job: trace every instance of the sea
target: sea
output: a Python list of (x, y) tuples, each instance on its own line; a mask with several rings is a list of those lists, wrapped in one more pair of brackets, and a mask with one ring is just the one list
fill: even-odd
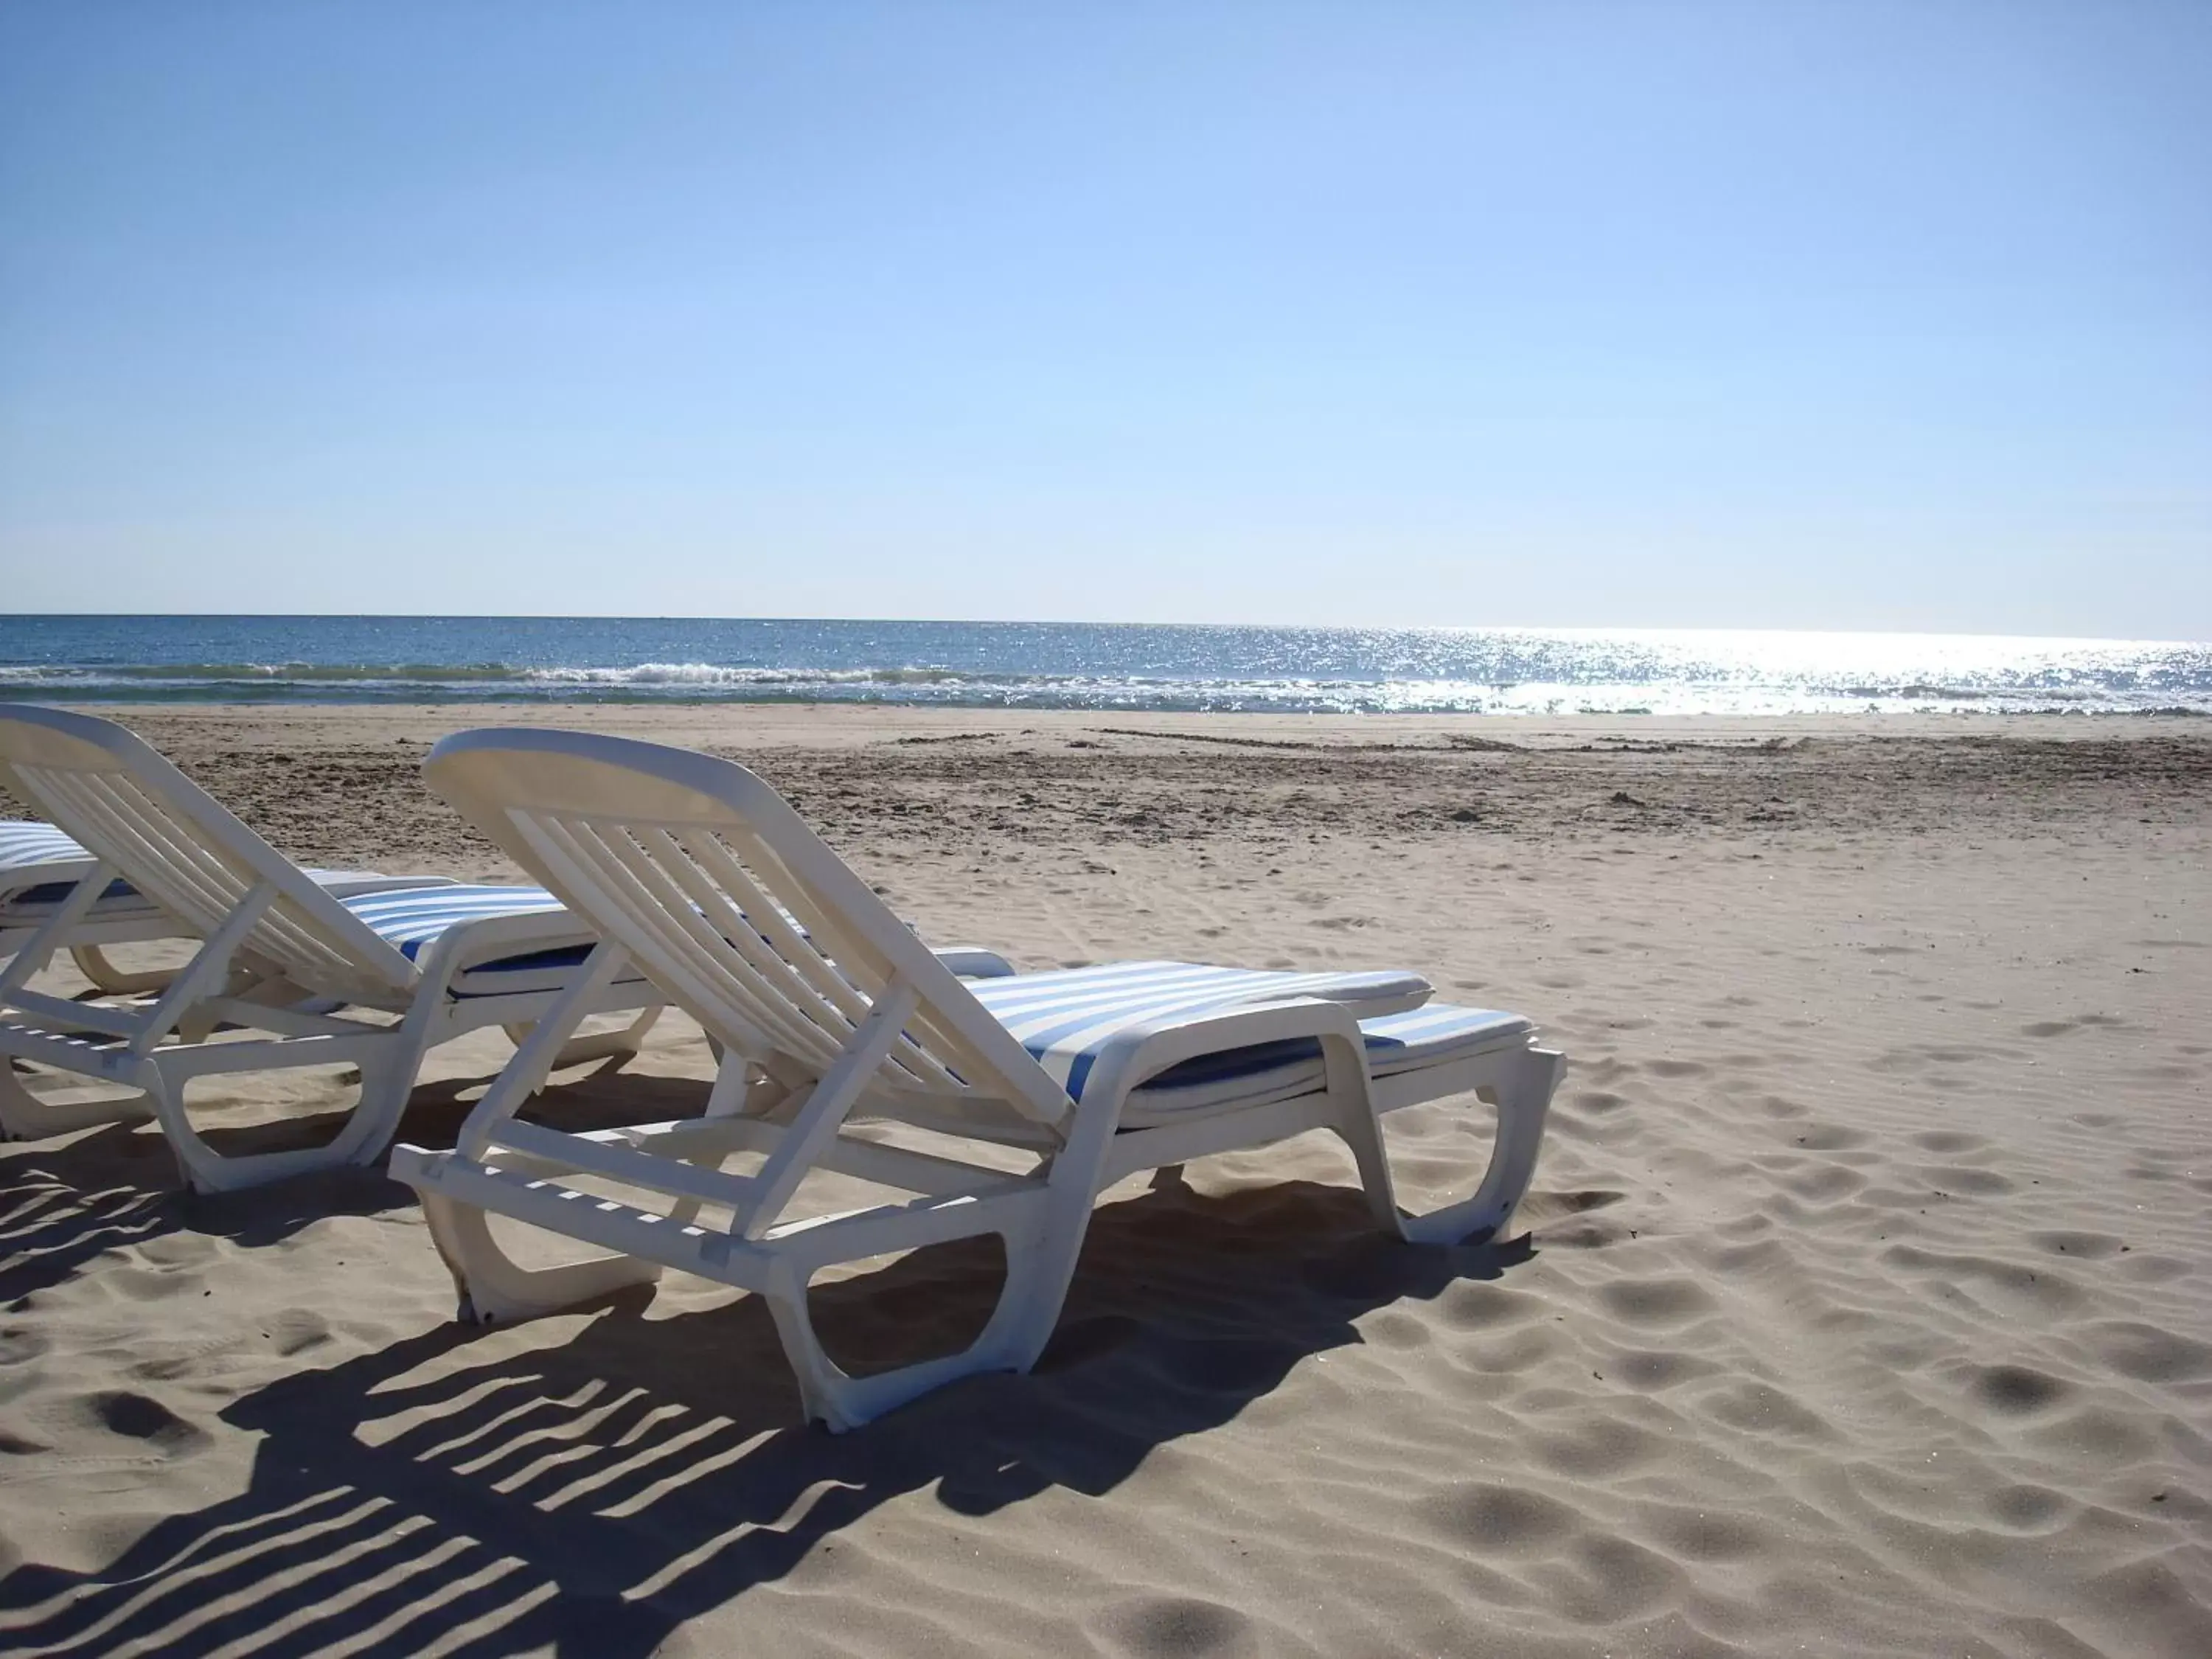
[(853, 702), (1026, 709), (1560, 715), (2072, 714), (2087, 715), (2212, 714), (2212, 643), (1907, 634), (1654, 629), (1400, 629), (773, 619), (0, 615), (0, 700), (98, 702)]

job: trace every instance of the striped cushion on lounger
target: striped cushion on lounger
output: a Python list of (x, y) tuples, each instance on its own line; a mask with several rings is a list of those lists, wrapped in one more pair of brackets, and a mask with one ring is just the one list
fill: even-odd
[(1079, 1101), (1093, 1063), (1112, 1036), (1141, 1021), (1262, 1000), (1310, 995), (1346, 1004), (1358, 1014), (1382, 1014), (1419, 1007), (1433, 993), (1426, 979), (1411, 972), (1315, 973), (1247, 969), (1162, 961), (1122, 963), (970, 983), (969, 990), (1073, 1097)]
[[(93, 854), (55, 826), (36, 822), (0, 822), (0, 926), (34, 926), (64, 902), (94, 861)], [(319, 884), (339, 893), (406, 887), (451, 886), (447, 878), (428, 877), (392, 878), (365, 872), (309, 869), (303, 872)], [(94, 921), (112, 921), (157, 915), (155, 908), (121, 879), (113, 880), (89, 915)]]
[[(1148, 1127), (1171, 1118), (1230, 1105), (1253, 1105), (1294, 1097), (1321, 1087), (1325, 1075), (1317, 1042), (1297, 1039), (1197, 1057), (1165, 1071), (1131, 1095), (1121, 1116), (1121, 1127)], [(1433, 1003), (1419, 1008), (1360, 1020), (1370, 1076), (1380, 1079), (1468, 1058), (1495, 1047), (1522, 1044), (1534, 1028), (1532, 1022), (1515, 1014)]]
[[(421, 893), (389, 893), (341, 901), (374, 931), (412, 961), (419, 961), (438, 938), (453, 927), (489, 918), (565, 913), (559, 899), (542, 888), (510, 885), (454, 885)], [(556, 988), (565, 982), (568, 971), (584, 961), (596, 939), (579, 927), (562, 938), (557, 929), (549, 944), (468, 964), (453, 984), (457, 995), (478, 995)], [(807, 931), (787, 914), (785, 920), (804, 938)]]
[[(453, 927), (487, 918), (563, 913), (560, 900), (541, 887), (448, 884), (436, 890), (417, 893), (390, 892), (341, 900), (348, 908), (411, 961), (420, 961), (434, 940)], [(556, 929), (549, 943), (468, 963), (452, 984), (456, 995), (501, 994), (557, 988), (589, 953), (595, 939), (578, 928), (566, 934)], [(951, 952), (943, 958), (959, 973), (1003, 971), (1003, 961), (992, 952), (972, 950)], [(784, 920), (804, 939), (807, 930), (787, 912)], [(622, 975), (626, 980), (638, 977), (634, 971)]]
[[(76, 882), (94, 861), (88, 851), (56, 827), (39, 822), (12, 821), (0, 823), (0, 921), (21, 924), (31, 921), (67, 897)], [(121, 898), (133, 901), (131, 908), (147, 908), (124, 882), (113, 882), (100, 902), (104, 910)]]
[(17, 872), (42, 866), (91, 861), (89, 853), (64, 832), (47, 823), (25, 821), (0, 822), (0, 882), (5, 882)]
[[(343, 906), (410, 961), (421, 962), (438, 939), (454, 927), (491, 919), (520, 916), (566, 915), (560, 900), (541, 887), (457, 884), (413, 891), (386, 892), (341, 899)], [(578, 925), (568, 929), (551, 928), (545, 942), (518, 951), (510, 944), (502, 954), (467, 963), (452, 981), (451, 991), (463, 996), (544, 991), (558, 988), (588, 954), (596, 940)]]

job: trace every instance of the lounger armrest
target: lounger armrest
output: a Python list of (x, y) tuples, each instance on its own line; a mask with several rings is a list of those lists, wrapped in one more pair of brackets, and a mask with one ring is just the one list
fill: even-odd
[(368, 872), (336, 871), (314, 868), (305, 872), (325, 891), (338, 898), (367, 896), (386, 893), (422, 890), (461, 884), (457, 878), (440, 876), (393, 876)]
[(1009, 960), (999, 953), (984, 947), (960, 945), (934, 948), (933, 955), (957, 975), (964, 978), (996, 978), (1012, 976), (1017, 970)]
[(1084, 1102), (1112, 1101), (1117, 1108), (1128, 1093), (1172, 1066), (1202, 1055), (1297, 1038), (1334, 1039), (1347, 1046), (1350, 1058), (1364, 1068), (1364, 1048), (1357, 1018), (1347, 1005), (1316, 998), (1302, 997), (1159, 1018), (1119, 1031), (1101, 1050), (1083, 1087)]
[(589, 926), (565, 908), (470, 919), (448, 927), (434, 939), (416, 962), (422, 979), (442, 986), (477, 963), (527, 952), (532, 948), (553, 948), (572, 943), (588, 944), (595, 941)]

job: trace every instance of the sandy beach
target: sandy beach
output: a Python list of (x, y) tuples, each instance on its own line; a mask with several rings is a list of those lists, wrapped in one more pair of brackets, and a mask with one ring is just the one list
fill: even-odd
[[(694, 1280), (515, 1328), (464, 1328), (410, 1192), (370, 1172), (216, 1199), (182, 1197), (156, 1133), (124, 1125), (0, 1149), (0, 1652), (81, 1655), (1213, 1654), (2176, 1656), (2212, 1654), (2212, 742), (2203, 720), (1942, 718), (1711, 720), (1166, 716), (810, 707), (106, 707), (301, 861), (492, 878), (514, 873), (416, 781), (428, 744), (469, 724), (560, 722), (713, 749), (759, 770), (932, 941), (990, 944), (1029, 969), (1136, 957), (1424, 971), (1449, 1000), (1525, 1012), (1571, 1057), (1534, 1190), (1509, 1241), (1417, 1250), (1371, 1232), (1339, 1144), (1316, 1136), (1117, 1190), (1097, 1215), (1058, 1336), (1036, 1375), (967, 1382), (844, 1437), (805, 1429), (767, 1318), (750, 1300)], [(988, 1305), (990, 1264), (954, 1248), (849, 1277), (824, 1297), (831, 1346), (887, 1352)], [(698, 1109), (714, 1067), (696, 1027), (672, 1018), (629, 1069), (562, 1073), (538, 1109), (559, 1122), (664, 1118)], [(1441, 1202), (1480, 1165), (1466, 1111), (1439, 1105), (1393, 1128), (1407, 1201)], [(401, 1138), (443, 1146), (508, 1049), (491, 1033), (434, 1054)], [(215, 1119), (240, 1146), (308, 1137), (343, 1097), (296, 1080), (234, 1085)]]

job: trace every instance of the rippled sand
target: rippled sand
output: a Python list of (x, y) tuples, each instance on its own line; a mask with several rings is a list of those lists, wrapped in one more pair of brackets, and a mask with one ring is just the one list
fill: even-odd
[[(1144, 953), (1270, 964), (1419, 967), (1450, 998), (1528, 1012), (1572, 1058), (1520, 1237), (1481, 1248), (1409, 1249), (1369, 1231), (1340, 1150), (1316, 1137), (1121, 1189), (1099, 1212), (1058, 1338), (1036, 1376), (968, 1383), (843, 1438), (804, 1430), (766, 1316), (744, 1297), (673, 1279), (655, 1296), (485, 1334), (463, 1330), (409, 1192), (371, 1176), (185, 1201), (150, 1130), (112, 1127), (0, 1152), (0, 1651), (69, 1653), (1201, 1653), (2178, 1655), (2212, 1651), (2212, 740), (2185, 722), (1589, 723), (1126, 718), (722, 708), (530, 713), (722, 748), (775, 780), (928, 936), (996, 944), (1030, 967)], [(504, 711), (154, 710), (128, 719), (300, 857), (479, 874), (500, 866), (412, 781), (424, 739)], [(825, 1334), (848, 1356), (890, 1356), (977, 1318), (996, 1285), (987, 1253), (952, 1248), (859, 1273), (825, 1294)], [(673, 1020), (631, 1071), (564, 1075), (544, 1109), (563, 1122), (692, 1109), (711, 1068), (696, 1031)], [(1408, 1201), (1445, 1197), (1478, 1161), (1480, 1115), (1431, 1107), (1395, 1135)], [(505, 1049), (489, 1035), (437, 1055), (403, 1133), (446, 1139)], [(241, 1144), (304, 1138), (341, 1097), (298, 1084), (235, 1095), (222, 1111)]]

